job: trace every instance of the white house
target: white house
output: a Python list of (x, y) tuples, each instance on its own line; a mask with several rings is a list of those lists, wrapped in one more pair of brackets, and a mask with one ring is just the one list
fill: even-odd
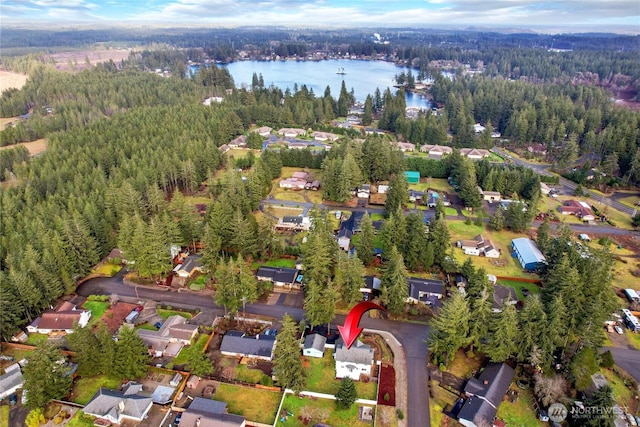
[(358, 340), (349, 349), (340, 338), (336, 343), (334, 355), (336, 366), (336, 378), (343, 378), (348, 377), (356, 381), (360, 380), (361, 375), (370, 375), (374, 359), (374, 349)]
[(326, 337), (318, 334), (310, 334), (306, 336), (303, 346), (303, 355), (308, 357), (323, 358), (326, 341)]
[(257, 133), (261, 136), (265, 137), (269, 136), (272, 130), (272, 128), (267, 126), (263, 126), (252, 130)]
[(91, 317), (91, 310), (78, 309), (75, 305), (69, 302), (64, 302), (56, 311), (48, 311), (42, 314), (42, 316), (34, 320), (27, 328), (27, 332), (34, 333), (49, 334), (53, 332), (61, 332), (72, 333), (75, 323), (81, 327), (85, 327), (88, 323)]
[(6, 397), (14, 393), (19, 389), (23, 388), (24, 380), (19, 363), (16, 363), (5, 368), (5, 374), (0, 376), (0, 399), (4, 399)]

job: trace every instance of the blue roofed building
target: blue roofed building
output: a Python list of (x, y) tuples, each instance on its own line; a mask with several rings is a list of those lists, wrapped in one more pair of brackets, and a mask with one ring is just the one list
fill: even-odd
[(546, 260), (544, 256), (533, 241), (530, 238), (522, 238), (512, 239), (512, 253), (513, 257), (517, 258), (524, 270), (531, 271), (537, 270), (546, 265)]

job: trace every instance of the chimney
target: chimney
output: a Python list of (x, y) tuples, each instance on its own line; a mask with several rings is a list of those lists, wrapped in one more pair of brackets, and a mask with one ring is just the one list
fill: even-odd
[(488, 385), (489, 383), (489, 382), (486, 378), (483, 382), (484, 385)]

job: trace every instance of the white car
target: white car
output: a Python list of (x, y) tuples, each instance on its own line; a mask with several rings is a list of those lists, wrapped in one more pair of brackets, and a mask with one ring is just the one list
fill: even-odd
[(624, 334), (624, 333), (623, 329), (619, 326), (615, 326), (615, 328), (614, 328), (616, 332), (616, 333), (620, 334)]

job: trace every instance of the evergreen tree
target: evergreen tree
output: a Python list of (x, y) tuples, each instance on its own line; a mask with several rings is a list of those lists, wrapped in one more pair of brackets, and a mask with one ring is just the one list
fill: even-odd
[(358, 258), (366, 265), (372, 264), (374, 257), (374, 250), (375, 232), (370, 215), (365, 213), (361, 222), (361, 229), (360, 238), (357, 246), (356, 246)]
[(541, 360), (547, 360), (551, 352), (551, 348), (547, 340), (547, 325), (548, 320), (541, 300), (538, 295), (531, 295), (526, 298), (524, 309), (519, 313), (519, 334), (517, 338), (517, 356), (519, 361), (524, 362), (530, 360), (533, 351), (536, 347), (540, 352), (540, 356)]
[(543, 223), (539, 226), (537, 230), (537, 234), (536, 243), (540, 250), (543, 254), (547, 253), (551, 243), (551, 232), (550, 221), (548, 217), (544, 219)]
[(24, 386), (24, 390), (28, 392), (28, 396), (27, 407), (32, 409), (39, 408), (44, 408), (47, 403), (52, 399), (62, 399), (71, 391), (72, 379), (66, 358), (62, 351), (50, 344), (45, 344), (36, 348), (27, 359), (29, 363), (23, 367)]
[(469, 341), (472, 346), (476, 348), (481, 348), (482, 344), (487, 337), (489, 332), (489, 326), (493, 315), (492, 308), (492, 293), (485, 291), (484, 290), (478, 299), (469, 301), (470, 310), (474, 313), (473, 318), (473, 322), (470, 322), (470, 332)]
[(405, 311), (406, 301), (408, 297), (408, 287), (407, 280), (408, 274), (404, 264), (403, 258), (394, 245), (388, 259), (387, 265), (381, 280), (382, 294), (382, 300), (389, 312), (396, 315), (400, 315)]
[(385, 216), (388, 217), (392, 213), (396, 212), (400, 209), (403, 209), (407, 202), (409, 197), (408, 190), (408, 184), (404, 174), (396, 174), (391, 178), (390, 185), (384, 207)]
[(210, 375), (213, 371), (213, 365), (207, 354), (203, 352), (191, 351), (188, 356), (187, 363), (188, 367), (192, 374), (200, 376), (205, 376)]
[(226, 311), (232, 315), (236, 314), (242, 305), (244, 311), (245, 303), (253, 303), (257, 300), (258, 294), (257, 282), (255, 278), (239, 253), (237, 260), (230, 258), (226, 261), (221, 261), (215, 274), (217, 280), (216, 293), (214, 297), (216, 304), (224, 306)]
[(430, 231), (428, 237), (431, 244), (433, 246), (434, 260), (437, 265), (442, 265), (445, 258), (449, 252), (450, 246), (451, 248), (449, 230), (445, 219), (437, 219), (430, 226)]
[[(618, 416), (615, 412), (611, 410), (616, 404), (616, 403), (611, 386), (607, 384), (594, 391), (584, 402), (585, 407), (596, 408), (588, 416), (588, 420), (582, 419), (578, 420), (580, 425), (591, 427), (613, 427)], [(573, 421), (572, 416), (569, 420)]]
[(490, 337), (484, 350), (492, 362), (502, 362), (506, 360), (517, 351), (517, 346), (516, 342), (519, 333), (517, 320), (517, 313), (514, 305), (510, 304), (503, 304), (501, 312), (497, 314), (490, 329)]
[(367, 95), (364, 106), (364, 113), (362, 117), (362, 123), (364, 126), (368, 126), (372, 123), (373, 101), (371, 95)]
[(433, 318), (430, 323), (431, 329), (428, 340), (429, 348), (435, 365), (446, 365), (454, 359), (456, 351), (462, 347), (466, 346), (469, 340), (471, 314), (468, 302), (460, 293), (454, 292), (451, 298), (446, 301), (440, 311), (439, 316)]
[(501, 231), (505, 228), (506, 223), (503, 211), (504, 210), (500, 207), (499, 206), (494, 215), (489, 218), (489, 222), (488, 223), (491, 228), (496, 231)]
[(121, 327), (118, 336), (118, 340), (116, 344), (113, 375), (118, 378), (125, 379), (135, 379), (143, 376), (147, 371), (150, 358), (148, 350), (146, 346), (142, 340), (133, 329)]
[(341, 379), (339, 386), (338, 392), (336, 394), (336, 406), (340, 409), (346, 410), (350, 408), (355, 402), (357, 398), (357, 393), (354, 381), (350, 377), (346, 377)]
[(360, 289), (364, 287), (364, 278), (365, 270), (363, 265), (359, 258), (342, 253), (339, 254), (335, 274), (335, 282), (342, 300), (348, 307), (352, 305), (362, 298)]
[(303, 366), (302, 361), (302, 355), (300, 349), (300, 342), (298, 335), (297, 325), (291, 316), (285, 315), (283, 319), (283, 325), (278, 337), (275, 348), (273, 361), (274, 367), (274, 373), (280, 386), (297, 391), (303, 390), (306, 380), (306, 371)]
[(69, 344), (70, 349), (76, 353), (75, 358), (78, 364), (78, 374), (84, 377), (91, 377), (102, 373), (100, 365), (102, 354), (97, 336), (88, 328), (76, 325), (72, 334), (67, 335), (66, 339)]
[(100, 354), (99, 361), (99, 372), (104, 375), (113, 375), (114, 364), (116, 356), (116, 343), (114, 342), (112, 334), (108, 331), (105, 325), (101, 323), (98, 327), (96, 334), (96, 337), (99, 343)]

